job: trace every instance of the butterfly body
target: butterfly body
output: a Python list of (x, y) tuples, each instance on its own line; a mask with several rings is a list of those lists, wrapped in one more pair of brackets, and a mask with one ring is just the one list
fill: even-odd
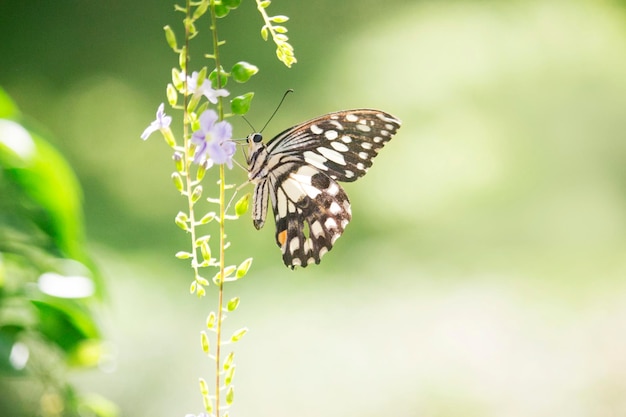
[(337, 181), (351, 182), (363, 176), (372, 164), (372, 160), (400, 127), (400, 121), (388, 113), (371, 109), (356, 109), (330, 113), (289, 128), (263, 144), (261, 134), (253, 133), (248, 138), (248, 152), (247, 159), (249, 180), (255, 184), (253, 199), (253, 223), (258, 230), (264, 225), (268, 209), (268, 202), (271, 202), (276, 224), (276, 241), (282, 252), (284, 264), (292, 268), (320, 262), (322, 256), (330, 250), (351, 219), (351, 209), (348, 197)]

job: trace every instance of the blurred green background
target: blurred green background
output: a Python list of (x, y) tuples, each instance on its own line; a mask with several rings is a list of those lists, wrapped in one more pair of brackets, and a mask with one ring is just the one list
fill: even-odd
[[(290, 71), (275, 60), (273, 45), (260, 40), (261, 18), (249, 0), (220, 23), (227, 66), (241, 59), (257, 64), (261, 71), (246, 87), (257, 92), (249, 118), (255, 126), (262, 126), (287, 87), (295, 90), (266, 131), (267, 137), (308, 118), (348, 107), (376, 107), (402, 118), (404, 126), (377, 159), (368, 176), (347, 187), (355, 219), (322, 264), (293, 272), (283, 266), (271, 223), (258, 233), (248, 219), (233, 224), (229, 232), (232, 264), (253, 255), (254, 266), (247, 278), (227, 288), (227, 296), (241, 295), (242, 307), (226, 323), (251, 330), (237, 347), (236, 399), (231, 415), (280, 416), (392, 415), (453, 417), (625, 416), (626, 410), (626, 8), (622, 1), (570, 0), (481, 1), (321, 0), (316, 2), (275, 0), (269, 12), (289, 15), (290, 38), (299, 61)], [(196, 378), (211, 375), (211, 364), (201, 353), (198, 335), (213, 304), (212, 294), (201, 301), (187, 294), (191, 273), (173, 254), (187, 246), (186, 237), (171, 221), (183, 204), (168, 178), (173, 169), (168, 148), (157, 136), (145, 143), (138, 138), (165, 97), (165, 86), (178, 59), (165, 44), (161, 28), (168, 23), (180, 33), (180, 16), (167, 1), (108, 1), (14, 2), (0, 1), (0, 82), (24, 113), (53, 133), (54, 144), (72, 164), (83, 187), (89, 245), (108, 283), (109, 300), (103, 311), (104, 327), (117, 360), (102, 370), (71, 375), (80, 389), (105, 394), (128, 416), (180, 416), (203, 408)], [(245, 180), (246, 173), (235, 167), (229, 177), (238, 184)], [(250, 133), (244, 122), (235, 121), (236, 137)]]

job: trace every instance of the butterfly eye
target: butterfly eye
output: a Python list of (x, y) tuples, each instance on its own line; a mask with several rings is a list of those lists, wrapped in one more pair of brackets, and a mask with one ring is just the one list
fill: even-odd
[(258, 133), (254, 133), (248, 138), (251, 138), (254, 143), (258, 143), (262, 141), (262, 135)]

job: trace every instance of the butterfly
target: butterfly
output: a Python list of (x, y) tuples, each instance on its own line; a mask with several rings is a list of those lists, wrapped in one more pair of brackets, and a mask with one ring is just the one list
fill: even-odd
[(289, 128), (264, 144), (261, 133), (252, 133), (247, 138), (248, 148), (247, 159), (249, 180), (254, 184), (252, 218), (256, 230), (264, 226), (268, 209), (268, 201), (271, 201), (276, 224), (276, 241), (281, 250), (284, 264), (292, 269), (298, 266), (304, 267), (313, 263), (319, 264), (322, 256), (331, 250), (337, 239), (341, 236), (352, 217), (349, 198), (337, 181), (352, 182), (363, 176), (372, 165), (372, 160), (401, 126), (401, 121), (388, 113), (372, 109), (355, 109), (329, 113)]

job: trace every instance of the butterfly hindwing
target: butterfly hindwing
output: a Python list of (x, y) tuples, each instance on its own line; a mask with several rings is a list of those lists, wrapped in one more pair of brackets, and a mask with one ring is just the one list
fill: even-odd
[(276, 188), (270, 188), (271, 198), (276, 221), (276, 241), (282, 252), (284, 263), (292, 268), (296, 266), (306, 266), (312, 263), (319, 263), (322, 256), (332, 248), (336, 240), (340, 237), (351, 218), (351, 210), (349, 200), (343, 189), (333, 180), (329, 176), (313, 167), (301, 164), (284, 178)]
[(248, 136), (249, 152), (247, 156), (249, 179), (256, 184), (253, 199), (253, 221), (257, 230), (263, 226), (267, 213), (268, 199), (271, 203), (276, 221), (276, 241), (282, 252), (284, 264), (292, 268), (320, 262), (321, 257), (331, 249), (351, 219), (351, 209), (348, 197), (337, 181), (354, 181), (366, 173), (376, 155), (397, 131), (401, 122), (389, 114), (378, 110), (366, 109), (357, 109), (331, 113), (308, 121), (286, 130), (263, 145), (261, 135), (257, 133)]

